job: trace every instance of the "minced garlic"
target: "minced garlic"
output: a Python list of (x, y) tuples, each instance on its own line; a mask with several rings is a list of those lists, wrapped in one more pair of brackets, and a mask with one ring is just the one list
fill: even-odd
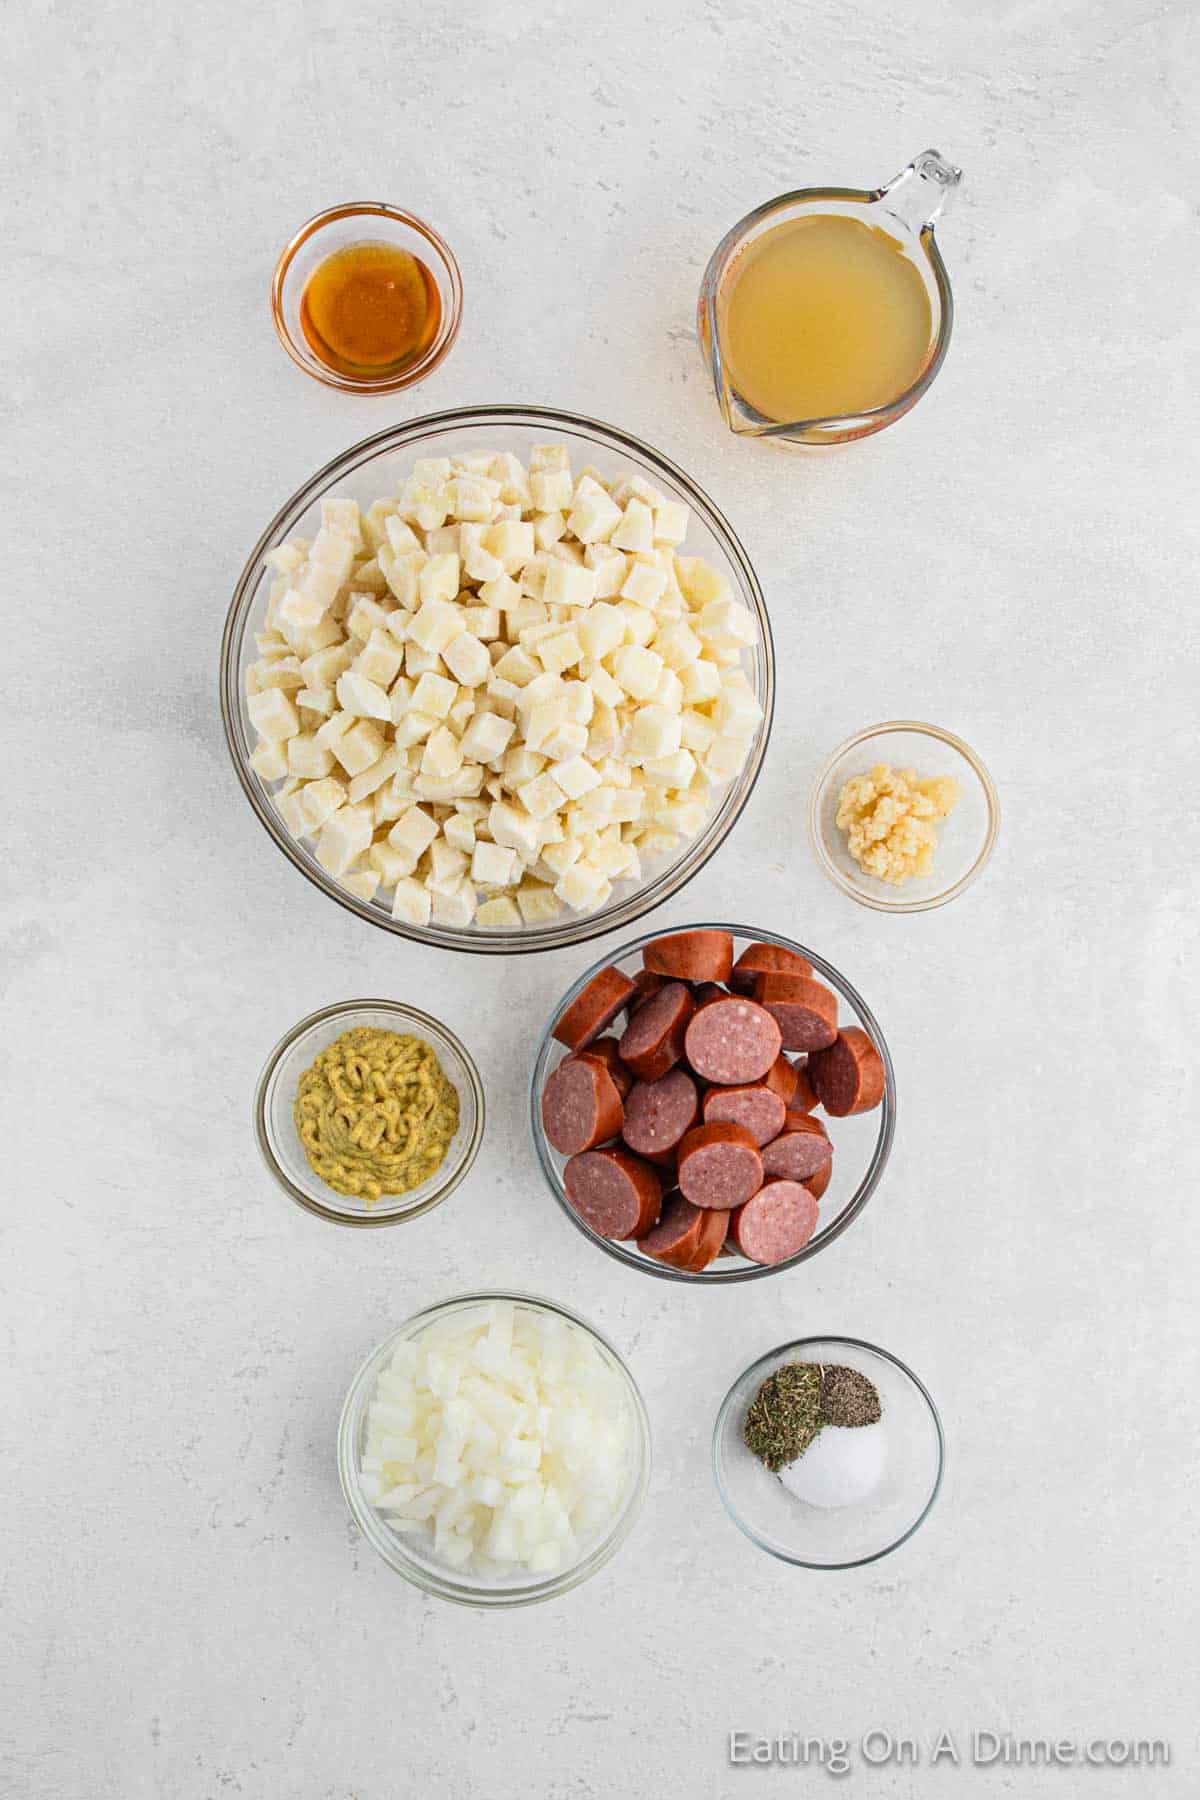
[(836, 826), (846, 832), (848, 852), (868, 875), (897, 886), (916, 876), (930, 875), (937, 842), (936, 824), (947, 817), (958, 801), (958, 787), (952, 776), (919, 777), (914, 769), (897, 770), (886, 764), (877, 764), (870, 772), (850, 778), (841, 789), (836, 817)]

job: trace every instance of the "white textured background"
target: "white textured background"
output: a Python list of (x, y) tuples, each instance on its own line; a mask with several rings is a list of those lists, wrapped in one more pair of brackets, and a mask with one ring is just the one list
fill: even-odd
[[(1200, 38), (1193, 0), (655, 1), (604, 9), (568, 4), (89, 4), (39, 0), (5, 20), (2, 510), (7, 594), (3, 955), (5, 1394), (0, 1787), (20, 1800), (198, 1800), (233, 1794), (303, 1800), (614, 1800), (820, 1791), (828, 1777), (726, 1767), (728, 1729), (1162, 1733), (1175, 1747), (1169, 1774), (938, 1771), (945, 1792), (1191, 1796), (1200, 1777), (1195, 1616), (1198, 1211), (1196, 1129), (1197, 223)], [(878, 1009), (898, 1064), (902, 1126), (885, 1184), (858, 1225), (812, 1266), (751, 1288), (696, 1293), (638, 1277), (589, 1251), (539, 1187), (522, 1114), (534, 1029), (595, 947), (503, 966), (410, 948), (331, 906), (274, 852), (235, 786), (219, 729), (215, 661), (226, 602), (245, 553), (278, 503), (334, 452), (401, 416), (502, 399), (594, 411), (657, 443), (708, 488), (740, 531), (765, 587), (781, 661), (781, 699), (766, 773), (731, 843), (660, 922), (726, 914), (791, 932), (833, 958)], [(631, 1356), (657, 1435), (654, 1486), (636, 1535), (600, 1578), (557, 1604), (489, 1618), (419, 1597), (357, 1545), (336, 1489), (332, 1450), (338, 1404), (360, 1355), (417, 1305), (476, 1283), (522, 1284), (580, 1307)], [(931, 396), (893, 432), (818, 461), (723, 433), (692, 338), (694, 293), (713, 243), (752, 204), (806, 181), (873, 185), (932, 142), (967, 172), (940, 234), (959, 304), (953, 349)], [(942, 1404), (951, 1454), (944, 1499), (914, 1542), (868, 1572), (820, 1577), (776, 1567), (726, 1522), (708, 1472), (710, 1420), (729, 1379), (771, 1343), (814, 1330), (866, 1335), (910, 1360)], [(468, 1187), (426, 1221), (380, 1234), (338, 1232), (288, 1206), (257, 1164), (247, 1106), (264, 1052), (302, 1012), (360, 991), (428, 998), (474, 1048), (491, 1088), (490, 1136)], [(265, 289), (280, 242), (315, 209), (364, 195), (409, 205), (444, 229), (463, 263), (467, 313), (457, 349), (415, 394), (371, 401), (332, 394), (300, 376), (274, 342)], [(838, 896), (811, 862), (801, 817), (818, 762), (851, 729), (904, 712), (962, 731), (989, 761), (1004, 802), (1003, 840), (980, 886), (942, 913), (887, 921)], [(864, 1794), (925, 1795), (929, 1777), (857, 1767), (843, 1786)]]

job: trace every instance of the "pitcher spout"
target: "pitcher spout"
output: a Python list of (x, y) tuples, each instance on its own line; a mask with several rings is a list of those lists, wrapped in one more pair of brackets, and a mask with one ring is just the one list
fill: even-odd
[(937, 150), (929, 149), (919, 154), (899, 175), (877, 192), (873, 198), (918, 237), (926, 230), (931, 230), (962, 178), (962, 170), (948, 162)]

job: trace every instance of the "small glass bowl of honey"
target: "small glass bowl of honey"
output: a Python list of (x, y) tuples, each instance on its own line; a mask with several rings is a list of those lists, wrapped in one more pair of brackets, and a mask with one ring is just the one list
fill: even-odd
[(728, 232), (711, 257), (698, 298), (698, 327), (701, 346), (726, 423), (733, 432), (811, 446), (840, 444), (873, 434), (902, 417), (930, 387), (946, 356), (953, 320), (952, 288), (934, 236), (934, 224), (962, 173), (932, 149), (916, 157), (893, 181), (875, 191), (811, 187), (783, 195), (755, 209)]
[(454, 342), (461, 321), (462, 285), (458, 262), (441, 236), (423, 220), (381, 202), (359, 202), (332, 207), (308, 220), (285, 246), (276, 265), (271, 286), (271, 309), (276, 332), (292, 360), (314, 379), (345, 392), (380, 393), (397, 391), (420, 381), (440, 363)]

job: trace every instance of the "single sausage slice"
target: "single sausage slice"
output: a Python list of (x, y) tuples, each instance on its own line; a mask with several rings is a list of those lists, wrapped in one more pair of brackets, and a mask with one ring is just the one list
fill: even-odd
[(572, 1156), (620, 1135), (624, 1116), (620, 1093), (603, 1061), (589, 1054), (564, 1058), (547, 1080), (542, 1094), (541, 1115), (547, 1139), (560, 1154)]
[(794, 1255), (806, 1245), (815, 1231), (818, 1215), (817, 1201), (808, 1189), (792, 1180), (776, 1180), (767, 1183), (732, 1216), (731, 1225), (733, 1240), (744, 1256), (758, 1263), (770, 1265), (779, 1263)]
[(635, 973), (632, 978), (634, 991), (629, 997), (627, 1004), (629, 1018), (647, 1000), (667, 984), (667, 978), (644, 968)]
[(823, 1172), (832, 1162), (833, 1146), (821, 1122), (808, 1114), (789, 1111), (782, 1131), (775, 1139), (764, 1147), (761, 1154), (764, 1177), (784, 1179), (795, 1182), (803, 1182)]
[(839, 1033), (833, 1045), (812, 1057), (808, 1065), (813, 1088), (830, 1116), (841, 1116), (868, 1111), (880, 1104), (884, 1091), (884, 1072), (882, 1060), (865, 1031), (856, 1026)]
[(734, 991), (745, 994), (753, 994), (756, 978), (763, 973), (780, 972), (809, 977), (814, 973), (811, 963), (797, 952), (772, 944), (756, 942), (748, 946), (739, 956), (733, 966), (729, 979), (729, 985)]
[(637, 1009), (631, 1017), (619, 1041), (618, 1050), (622, 1060), (637, 1079), (647, 1081), (657, 1080), (668, 1072), (683, 1055), (686, 1030), (695, 1010), (695, 1003), (689, 989), (681, 982), (670, 982)]
[(833, 1165), (832, 1158), (821, 1171), (805, 1180), (803, 1184), (818, 1202), (827, 1190), (832, 1176)]
[(686, 1056), (694, 1071), (706, 1080), (729, 1086), (760, 1082), (778, 1058), (781, 1046), (781, 1030), (774, 1017), (755, 1002), (734, 995), (710, 1003), (697, 1011), (688, 1028), (685, 1042)]
[(728, 932), (708, 930), (693, 930), (674, 934), (653, 940), (643, 950), (643, 960), (646, 970), (692, 982), (710, 981), (723, 982), (728, 981), (733, 961), (733, 939)]
[(594, 1149), (571, 1157), (564, 1169), (564, 1186), (568, 1200), (590, 1229), (607, 1238), (622, 1239), (640, 1237), (653, 1228), (661, 1209), (662, 1185), (657, 1171), (638, 1158), (619, 1148)]
[(764, 1078), (765, 1085), (778, 1095), (786, 1107), (793, 1105), (799, 1082), (799, 1072), (795, 1064), (781, 1053)]
[(654, 1159), (669, 1157), (673, 1164), (676, 1147), (699, 1118), (700, 1105), (695, 1082), (685, 1070), (676, 1067), (654, 1082), (638, 1081), (631, 1090), (625, 1108), (622, 1132), (625, 1143), (637, 1154)]
[(560, 1016), (553, 1029), (553, 1036), (572, 1050), (583, 1048), (600, 1035), (627, 1003), (634, 990), (634, 982), (615, 966), (608, 966), (598, 972)]
[(647, 1255), (670, 1266), (697, 1273), (718, 1255), (728, 1229), (729, 1213), (715, 1210), (697, 1208), (676, 1191), (666, 1198), (658, 1224), (639, 1240), (639, 1246)]
[(620, 1059), (617, 1040), (609, 1035), (593, 1040), (584, 1051), (576, 1054), (601, 1060), (607, 1069), (623, 1101), (627, 1096), (634, 1084), (634, 1078)]
[(788, 1104), (790, 1109), (803, 1112), (810, 1112), (820, 1103), (809, 1076), (807, 1058), (804, 1064), (796, 1068), (797, 1082), (795, 1091)]
[(713, 1087), (707, 1091), (703, 1104), (704, 1121), (725, 1120), (744, 1125), (760, 1148), (775, 1138), (783, 1127), (787, 1110), (783, 1100), (766, 1084), (734, 1087)]
[(791, 1050), (814, 1051), (833, 1044), (837, 1034), (837, 997), (829, 989), (808, 977), (788, 974), (768, 973), (757, 977), (754, 990), (756, 1000), (775, 1018), (781, 1029), (783, 1048)]
[(703, 982), (693, 987), (693, 995), (698, 1009), (715, 1001), (723, 999), (728, 997), (728, 991), (717, 982)]
[(744, 1125), (726, 1121), (713, 1121), (694, 1127), (681, 1141), (677, 1159), (677, 1175), (680, 1189), (686, 1199), (700, 1207), (730, 1210), (746, 1201), (762, 1184), (763, 1166), (756, 1141)]

